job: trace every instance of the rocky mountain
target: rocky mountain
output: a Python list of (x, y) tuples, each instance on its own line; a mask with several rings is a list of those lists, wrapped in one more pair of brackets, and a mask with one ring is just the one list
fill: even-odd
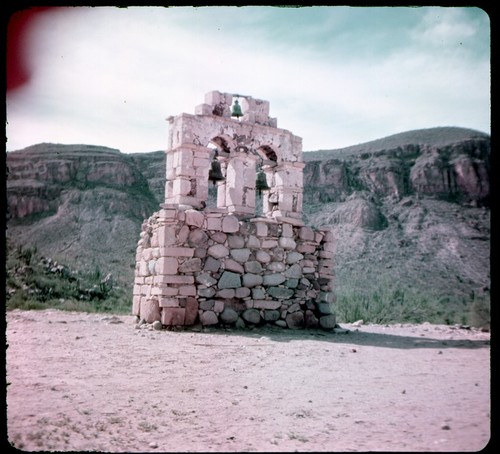
[[(490, 135), (462, 128), (432, 128), (406, 132), (371, 142), (342, 149), (304, 152), (304, 219), (309, 225), (331, 227), (338, 239), (336, 262), (336, 277), (339, 302), (378, 298), (395, 305), (402, 299), (429, 301), (446, 308), (446, 318), (460, 312), (476, 298), (489, 298), (490, 272)], [(8, 239), (12, 244), (35, 245), (42, 254), (86, 270), (98, 267), (104, 274), (111, 273), (125, 287), (132, 286), (135, 251), (142, 221), (159, 208), (164, 196), (165, 153), (161, 151), (128, 155), (113, 149), (86, 145), (40, 144), (7, 154)]]
[(477, 299), (489, 300), (490, 271), (490, 136), (479, 132), (460, 128), (434, 128), (400, 134), (376, 141), (344, 149), (307, 153), (304, 180), (305, 218), (310, 225), (330, 225), (338, 239), (336, 262), (336, 276), (339, 294), (345, 297), (384, 295), (387, 299), (392, 296), (435, 303), (446, 308), (447, 318), (460, 313)]
[(133, 157), (108, 148), (84, 145), (40, 144), (7, 154), (7, 203), (8, 213), (7, 236), (10, 243), (36, 247), (41, 254), (83, 271), (91, 271), (97, 268), (104, 274), (111, 273), (122, 285), (131, 286), (135, 264), (135, 250), (142, 221), (158, 208), (158, 201), (152, 193), (147, 180)]

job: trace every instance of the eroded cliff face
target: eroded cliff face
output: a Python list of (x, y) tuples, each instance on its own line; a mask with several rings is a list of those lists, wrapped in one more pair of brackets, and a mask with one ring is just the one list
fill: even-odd
[(102, 147), (44, 144), (40, 144), (15, 152), (7, 153), (7, 167), (8, 171), (7, 186), (7, 198), (9, 213), (12, 218), (23, 218), (37, 213), (41, 214), (57, 210), (61, 202), (60, 196), (64, 191), (75, 188), (84, 190), (99, 186), (103, 186), (125, 190), (129, 189), (148, 190), (147, 181), (129, 157), (116, 150)]
[(81, 145), (42, 144), (7, 154), (6, 164), (8, 171), (7, 183), (8, 235), (9, 241), (28, 247), (35, 246), (44, 255), (82, 270), (100, 269), (107, 274), (111, 272), (117, 281), (124, 285), (129, 285), (133, 278), (134, 251), (141, 224), (157, 207), (157, 202), (150, 189), (147, 181), (131, 157), (109, 148)]
[(322, 154), (321, 159), (310, 159), (305, 168), (304, 216), (309, 224), (315, 226), (329, 225), (337, 238), (336, 275), (338, 292), (368, 292), (395, 286), (425, 297), (456, 306), (458, 313), (460, 305), (489, 294), (490, 278), (490, 137), (484, 135), (454, 142), (443, 143), (438, 146), (429, 144), (412, 144), (365, 152), (360, 145), (354, 152), (342, 153), (334, 151)]
[(490, 138), (476, 138), (440, 147), (410, 144), (391, 149), (368, 153), (351, 154), (344, 157), (336, 155), (333, 159), (314, 160), (307, 162), (304, 172), (305, 200), (312, 202), (342, 202), (355, 191), (368, 191), (378, 197), (392, 197), (398, 200), (409, 195), (428, 196), (442, 200), (456, 201), (463, 204), (470, 204), (482, 206), (489, 204)]

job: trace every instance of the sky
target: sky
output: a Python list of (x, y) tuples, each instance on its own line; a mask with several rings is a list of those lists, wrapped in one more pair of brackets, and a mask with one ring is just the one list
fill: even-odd
[[(486, 12), (477, 7), (373, 7), (319, 6), (291, 8), (267, 6), (149, 7), (79, 7), (51, 8), (36, 14), (21, 12), (11, 17), (7, 46), (7, 73), (17, 75), (7, 89), (6, 149), (12, 151), (42, 142), (97, 145), (118, 149), (124, 153), (148, 152), (167, 149), (168, 116), (194, 112), (195, 106), (203, 103), (207, 92), (214, 91), (247, 95), (270, 102), (270, 116), (277, 118), (278, 126), (303, 138), (303, 151), (340, 148), (366, 142), (409, 130), (442, 126), (455, 126), (473, 129), (490, 134), (491, 111), (490, 80), (490, 21)], [(23, 35), (16, 33), (20, 24), (28, 24)]]

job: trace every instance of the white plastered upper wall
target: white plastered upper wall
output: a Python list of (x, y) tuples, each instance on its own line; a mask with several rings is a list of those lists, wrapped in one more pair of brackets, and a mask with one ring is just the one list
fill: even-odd
[[(167, 154), (167, 179), (186, 178), (186, 171), (176, 171), (174, 159), (169, 159), (169, 155), (174, 156), (178, 150), (196, 150), (199, 155), (208, 152), (211, 160), (214, 153), (209, 146), (214, 144), (220, 157), (229, 159), (236, 158), (241, 159), (242, 153), (247, 155), (250, 161), (257, 159), (264, 169), (269, 182), (273, 184), (278, 180), (280, 190), (298, 192), (302, 195), (302, 139), (287, 130), (278, 128), (276, 119), (269, 117), (269, 102), (247, 96), (212, 91), (205, 95), (205, 103), (195, 107), (195, 114), (184, 113), (167, 119), (170, 125)], [(166, 202), (180, 201), (171, 191), (182, 186), (170, 184), (170, 189), (167, 181)], [(240, 100), (242, 114), (239, 118), (231, 117), (233, 101)], [(208, 170), (198, 169), (195, 173), (199, 181), (199, 187), (203, 189), (204, 184), (201, 180), (208, 175)], [(202, 191), (198, 196), (201, 203), (206, 191)], [(301, 205), (296, 214), (301, 216)], [(280, 177), (276, 179), (274, 175), (279, 172)], [(187, 181), (182, 187), (188, 187)], [(286, 175), (291, 175), (288, 182)]]

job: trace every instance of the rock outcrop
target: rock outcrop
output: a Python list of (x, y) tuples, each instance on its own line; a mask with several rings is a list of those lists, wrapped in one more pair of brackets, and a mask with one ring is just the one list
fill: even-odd
[(305, 186), (308, 190), (306, 196), (309, 202), (342, 202), (353, 192), (363, 190), (382, 198), (391, 197), (397, 200), (410, 195), (421, 196), (429, 196), (434, 198), (479, 206), (489, 206), (490, 139), (486, 136), (469, 139), (439, 147), (426, 144), (406, 144), (393, 149), (386, 149), (370, 152), (349, 153), (344, 156), (342, 152), (331, 151), (332, 159), (327, 156), (320, 160), (306, 154), (307, 165), (304, 171)]

